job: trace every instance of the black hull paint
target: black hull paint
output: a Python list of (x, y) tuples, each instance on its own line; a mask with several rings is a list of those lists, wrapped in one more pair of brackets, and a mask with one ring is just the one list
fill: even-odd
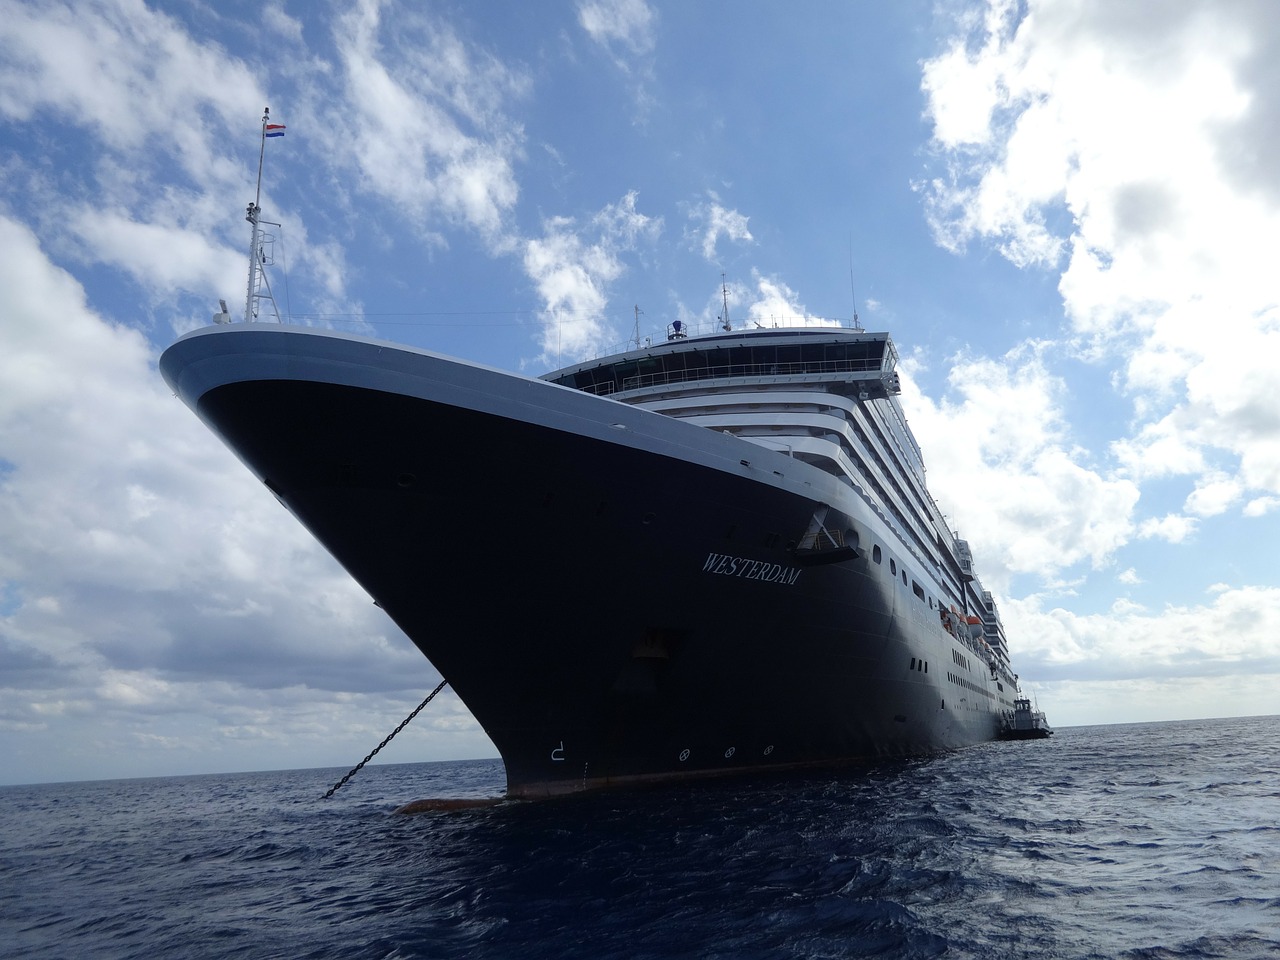
[[(832, 563), (802, 564), (791, 552), (820, 501), (755, 478), (595, 436), (426, 398), (342, 383), (267, 375), (203, 388), (185, 399), (365, 588), (449, 681), (495, 743), (506, 765), (509, 796), (538, 796), (622, 783), (931, 753), (997, 737), (1000, 706), (950, 687), (944, 663), (954, 642), (865, 550)], [(548, 398), (612, 416), (621, 406), (596, 397)], [(496, 373), (534, 394), (561, 388)], [(193, 358), (166, 356), (171, 383)], [(629, 416), (658, 416), (626, 407)]]

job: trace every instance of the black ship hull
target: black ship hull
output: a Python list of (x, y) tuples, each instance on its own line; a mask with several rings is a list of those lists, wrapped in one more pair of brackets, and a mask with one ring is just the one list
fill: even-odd
[(930, 753), (996, 738), (1006, 701), (993, 680), (961, 686), (948, 669), (956, 642), (905, 586), (860, 548), (807, 557), (796, 546), (817, 508), (832, 507), (866, 542), (877, 533), (876, 519), (816, 471), (753, 444), (609, 400), (416, 351), (328, 334), (248, 327), (191, 334), (167, 350), (160, 367), (179, 394), (357, 580), (449, 681), (504, 757), (510, 796), (549, 795), (615, 784)]

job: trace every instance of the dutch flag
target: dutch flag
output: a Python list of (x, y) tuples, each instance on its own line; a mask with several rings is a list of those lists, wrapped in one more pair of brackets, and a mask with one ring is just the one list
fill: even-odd
[(280, 137), (284, 135), (285, 131), (285, 125), (281, 124), (265, 124), (265, 137)]

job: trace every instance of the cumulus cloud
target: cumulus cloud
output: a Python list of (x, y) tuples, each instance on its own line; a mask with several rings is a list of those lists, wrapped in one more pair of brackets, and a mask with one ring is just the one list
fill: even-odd
[(931, 491), (962, 533), (981, 545), (980, 565), (985, 582), (1004, 593), (1013, 575), (1020, 573), (1051, 577), (1083, 561), (1100, 568), (1133, 533), (1133, 512), (1140, 493), (1133, 481), (1098, 471), (1089, 454), (1074, 444), (1062, 406), (1066, 388), (1060, 377), (1050, 373), (1036, 345), (1026, 345), (997, 360), (963, 354), (950, 359), (949, 395), (935, 402), (921, 393), (915, 381), (923, 363), (919, 356), (903, 358), (903, 401), (912, 427), (926, 455)]
[(583, 228), (572, 218), (556, 217), (545, 221), (543, 236), (526, 241), (522, 265), (545, 303), (540, 316), (543, 325), (541, 362), (556, 365), (596, 354), (618, 338), (606, 314), (609, 287), (626, 270), (622, 255), (659, 235), (663, 222), (637, 211), (637, 195), (632, 191), (616, 203), (603, 207)]
[(948, 49), (925, 65), (923, 83), (937, 148), (949, 172), (923, 187), (939, 241), (956, 250), (974, 239), (992, 242), (1016, 265), (1063, 266), (1060, 288), (1074, 336), (1092, 342), (1094, 359), (1125, 356), (1116, 381), (1135, 411), (1133, 433), (1116, 441), (1117, 455), (1137, 479), (1175, 473), (1192, 482), (1191, 509), (1199, 513), (1280, 489), (1280, 419), (1275, 412), (1273, 359), (1280, 351), (1270, 252), (1280, 224), (1274, 169), (1256, 159), (1275, 154), (1280, 104), (1274, 65), (1280, 55), (1280, 12), (1267, 3), (1220, 3), (1092, 5), (1040, 0), (1023, 5), (991, 0), (983, 17), (963, 25)]
[[(240, 149), (255, 143), (264, 95), (254, 70), (219, 44), (195, 38), (176, 20), (133, 0), (92, 0), (82, 4), (18, 4), (0, 23), (0, 113), (27, 147), (5, 158), (4, 199), (46, 238), (49, 254), (64, 263), (102, 265), (133, 281), (130, 292), (140, 312), (180, 303), (189, 314), (171, 319), (180, 330), (207, 320), (220, 296), (237, 303), (236, 291), (243, 291), (248, 231), (237, 213), (254, 194), (254, 170)], [(281, 221), (289, 240), (289, 264), (297, 281), (314, 280), (323, 300), (351, 309), (332, 264), (339, 258), (331, 241), (312, 243), (304, 220), (288, 212), (270, 211), (270, 219)], [(300, 29), (276, 7), (267, 8), (267, 22), (284, 44), (300, 42)], [(264, 200), (273, 186), (268, 176)]]
[[(155, 371), (153, 349), (137, 329), (107, 323), (90, 309), (78, 281), (50, 263), (29, 227), (0, 217), (0, 312), (6, 317), (0, 356), (0, 665), (0, 734), (21, 732), (93, 740), (95, 721), (128, 709), (130, 738), (187, 729), (192, 751), (225, 735), (225, 713), (257, 690), (303, 689), (314, 704), (332, 700), (336, 691), (380, 691), (409, 699), (431, 680), (431, 667), (350, 579), (166, 390)], [(53, 769), (40, 751), (63, 758), (47, 739), (26, 737), (6, 753), (37, 769)]]
[[(1080, 4), (1065, 0), (989, 1), (980, 15), (958, 22), (954, 38), (924, 67), (923, 84), (940, 173), (920, 186), (938, 243), (954, 251), (989, 244), (1022, 269), (1058, 271), (1066, 324), (1058, 350), (1109, 373), (1112, 406), (1128, 410), (1108, 439), (1100, 424), (1078, 423), (1073, 436), (1056, 389), (1040, 374), (1011, 378), (1008, 362), (979, 361), (974, 372), (1008, 394), (989, 407), (1007, 418), (1006, 454), (992, 456), (976, 403), (949, 400), (930, 406), (913, 423), (926, 437), (933, 489), (984, 547), (994, 538), (1004, 577), (1024, 570), (1046, 575), (1082, 560), (1105, 566), (1131, 543), (1159, 551), (1159, 565), (1204, 563), (1190, 546), (1219, 533), (1225, 520), (1252, 526), (1273, 518), (1280, 485), (1280, 434), (1274, 358), (1280, 354), (1271, 239), (1280, 231), (1280, 193), (1274, 164), (1260, 162), (1280, 147), (1279, 11), (1268, 3)], [(1274, 588), (1223, 588), (1211, 602), (1148, 608), (1149, 578), (1130, 567), (1118, 578), (1133, 594), (1090, 616), (1039, 608), (1039, 597), (1008, 600), (1002, 607), (1026, 674), (1059, 678), (1050, 687), (1068, 710), (1084, 696), (1139, 691), (1165, 715), (1215, 715), (1228, 709), (1211, 681), (1190, 679), (1197, 672), (1225, 678), (1258, 713), (1274, 709), (1274, 698), (1249, 678), (1275, 676), (1278, 662)], [(985, 477), (939, 446), (946, 435), (976, 440), (982, 463), (1001, 466)], [(1246, 543), (1240, 557), (1261, 554)]]
[(1200, 526), (1196, 518), (1178, 514), (1168, 514), (1164, 516), (1145, 519), (1137, 527), (1137, 536), (1142, 539), (1158, 539), (1174, 544), (1182, 543), (1190, 539)]
[(1046, 609), (1038, 597), (1003, 605), (1007, 626), (1025, 639), (1019, 648), (1024, 669), (1045, 680), (1068, 675), (1078, 679), (1089, 677), (1148, 677), (1158, 679), (1198, 676), (1280, 673), (1280, 656), (1273, 647), (1259, 646), (1253, 639), (1260, 635), (1275, 636), (1280, 627), (1280, 588), (1245, 586), (1214, 590), (1204, 603), (1182, 602), (1154, 612), (1135, 606), (1102, 614), (1081, 615), (1059, 607)]

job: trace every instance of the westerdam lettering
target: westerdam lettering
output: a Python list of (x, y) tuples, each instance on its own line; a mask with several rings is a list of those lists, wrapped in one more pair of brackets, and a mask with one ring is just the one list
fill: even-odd
[(727, 555), (709, 553), (702, 572), (790, 586), (795, 584), (801, 572), (800, 568), (782, 566), (778, 564)]

